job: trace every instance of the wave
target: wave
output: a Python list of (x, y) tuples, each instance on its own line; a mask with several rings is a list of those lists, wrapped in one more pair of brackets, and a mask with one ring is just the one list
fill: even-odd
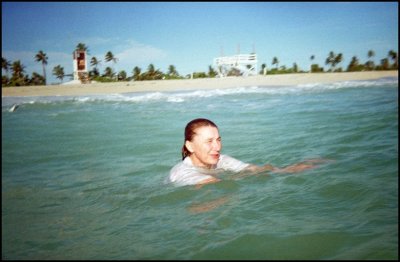
[(298, 94), (306, 92), (322, 92), (339, 89), (352, 88), (378, 87), (385, 86), (398, 86), (398, 78), (389, 77), (376, 80), (358, 81), (346, 81), (330, 83), (321, 83), (303, 84), (292, 86), (257, 86), (216, 89), (166, 92), (153, 92), (108, 94), (100, 95), (70, 96), (58, 96), (8, 97), (2, 97), (2, 111), (8, 111), (9, 108), (14, 105), (42, 103), (41, 104), (65, 102), (83, 103), (92, 102), (153, 102), (164, 101), (172, 103), (181, 103), (193, 99), (226, 96), (252, 94), (283, 95), (288, 94)]
[(314, 88), (324, 90), (347, 88), (368, 87), (374, 87), (398, 85), (398, 79), (394, 77), (386, 77), (381, 79), (373, 80), (363, 80), (345, 81), (329, 83), (321, 84), (323, 83), (303, 84), (296, 86), (299, 87), (305, 90), (312, 89)]

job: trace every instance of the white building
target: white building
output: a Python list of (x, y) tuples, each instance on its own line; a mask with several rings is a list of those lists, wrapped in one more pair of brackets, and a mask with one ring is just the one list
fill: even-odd
[(222, 57), (214, 58), (214, 66), (215, 66), (219, 76), (223, 77), (227, 76), (228, 72), (234, 69), (238, 70), (242, 76), (257, 75), (257, 55), (254, 53), (251, 54), (240, 54), (232, 56), (226, 57)]

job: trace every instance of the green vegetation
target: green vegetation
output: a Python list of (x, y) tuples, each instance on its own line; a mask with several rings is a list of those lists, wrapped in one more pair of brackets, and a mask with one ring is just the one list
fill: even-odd
[[(136, 81), (171, 79), (200, 78), (213, 78), (217, 76), (217, 72), (210, 64), (207, 72), (194, 72), (185, 76), (181, 76), (174, 65), (169, 65), (167, 73), (163, 73), (160, 69), (156, 69), (153, 64), (149, 64), (147, 71), (142, 71), (142, 69), (136, 66), (133, 68), (130, 76), (123, 70), (117, 73), (113, 70), (118, 60), (110, 50), (105, 55), (104, 61), (107, 63), (112, 62), (112, 67), (107, 66), (102, 75), (97, 68), (102, 62), (94, 56), (90, 59), (91, 70), (88, 72), (90, 80), (99, 82)], [(15, 86), (38, 85), (46, 85), (46, 67), (48, 60), (47, 56), (41, 49), (34, 57), (36, 62), (42, 62), (43, 75), (33, 72), (31, 77), (25, 73), (25, 66), (18, 60), (12, 63), (2, 56), (2, 69), (6, 74), (2, 76), (2, 87)], [(367, 54), (368, 61), (363, 63), (354, 55), (344, 71), (348, 72), (361, 71), (386, 70), (398, 70), (398, 57), (396, 51), (390, 50), (386, 56), (380, 60), (380, 64), (376, 65), (372, 59), (375, 55), (374, 50), (369, 50)], [(281, 74), (310, 72), (311, 73), (324, 72), (324, 68), (318, 64), (312, 63), (315, 58), (315, 54), (310, 56), (311, 63), (310, 70), (302, 70), (298, 68), (297, 63), (293, 63), (292, 67), (288, 68), (284, 65), (279, 66), (279, 58), (274, 56), (271, 63), (272, 67), (270, 70), (264, 62), (258, 74)], [(340, 65), (343, 60), (343, 53), (336, 54), (332, 51), (330, 51), (325, 61), (325, 65), (330, 66), (326, 72), (344, 72)], [(54, 67), (52, 72), (54, 76), (62, 81), (67, 76), (72, 76), (72, 74), (65, 74), (62, 66), (58, 65)], [(89, 54), (89, 48), (83, 43), (79, 43), (74, 50), (82, 50)], [(241, 74), (238, 70), (233, 68), (228, 72), (228, 76), (237, 76)], [(11, 77), (9, 74), (11, 70)]]
[(62, 82), (64, 77), (65, 77), (64, 69), (65, 68), (61, 67), (61, 65), (58, 65), (54, 67), (53, 70), (53, 75), (54, 75), (59, 79), (60, 79)]
[[(365, 63), (360, 63), (359, 59), (355, 55), (350, 62), (345, 71), (348, 72), (361, 71), (388, 70), (398, 70), (398, 60), (397, 53), (392, 50), (389, 51), (387, 57), (382, 59), (381, 60), (379, 65), (375, 65), (371, 58), (375, 56), (375, 52), (373, 50), (369, 50), (367, 55), (368, 59)], [(345, 72), (341, 67), (337, 67), (343, 60), (343, 53), (336, 54), (332, 51), (330, 51), (325, 61), (326, 65), (331, 66), (326, 72)], [(278, 58), (274, 57), (271, 64), (272, 66), (276, 65), (276, 67), (270, 70), (267, 70), (267, 74), (277, 74), (296, 73), (298, 72), (303, 73), (308, 71), (298, 70), (297, 64), (295, 62), (292, 68), (286, 68), (284, 65), (278, 68), (279, 62)], [(319, 65), (314, 63), (315, 64), (311, 64), (310, 73), (324, 72), (324, 68)], [(262, 74), (266, 68), (266, 64), (262, 64), (261, 69), (259, 73)], [(311, 62), (315, 59), (315, 55), (311, 55), (310, 58)]]
[(40, 62), (42, 62), (43, 72), (44, 83), (41, 84), (47, 85), (46, 84), (46, 76), (45, 65), (47, 65), (47, 62), (48, 58), (45, 53), (41, 50), (36, 54), (35, 59), (35, 61)]

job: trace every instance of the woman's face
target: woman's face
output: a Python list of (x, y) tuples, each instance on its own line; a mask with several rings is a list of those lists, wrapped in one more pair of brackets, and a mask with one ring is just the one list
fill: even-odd
[(192, 163), (196, 166), (204, 168), (210, 168), (214, 165), (216, 165), (219, 159), (222, 146), (221, 142), (221, 138), (217, 128), (212, 126), (203, 126), (195, 130), (195, 134), (192, 141), (186, 141), (186, 146), (188, 150), (192, 153), (190, 156)]

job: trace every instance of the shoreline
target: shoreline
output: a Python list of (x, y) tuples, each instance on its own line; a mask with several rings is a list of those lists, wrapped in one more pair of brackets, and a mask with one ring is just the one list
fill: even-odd
[(195, 79), (139, 81), (83, 84), (67, 84), (40, 86), (2, 87), (2, 97), (49, 96), (68, 96), (95, 95), (119, 93), (146, 92), (164, 92), (194, 90), (217, 89), (256, 86), (288, 86), (304, 84), (329, 83), (345, 81), (370, 80), (378, 79), (388, 77), (394, 77), (398, 78), (398, 70), (390, 71), (375, 71), (355, 72), (321, 73), (298, 73), (271, 75), (261, 75), (245, 77), (207, 78)]

